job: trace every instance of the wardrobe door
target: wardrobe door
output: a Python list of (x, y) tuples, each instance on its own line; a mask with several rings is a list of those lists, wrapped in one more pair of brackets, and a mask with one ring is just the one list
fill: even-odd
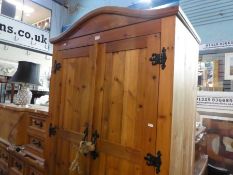
[(160, 53), (160, 34), (153, 34), (155, 35), (144, 36), (123, 40), (102, 44), (99, 49), (97, 63), (106, 67), (97, 66), (94, 109), (93, 118), (93, 130), (97, 130), (100, 136), (97, 143), (97, 150), (99, 157), (95, 160), (91, 160), (91, 175), (152, 175), (156, 174), (156, 169), (152, 166), (147, 166), (144, 157), (149, 153), (156, 156), (156, 130), (158, 95), (159, 73), (160, 65), (152, 65), (150, 58), (153, 53)]
[[(68, 50), (60, 51), (59, 56), (63, 58), (62, 61), (61, 76), (61, 94), (57, 94), (57, 96), (62, 96), (56, 98), (61, 98), (61, 102), (59, 111), (59, 124), (57, 132), (56, 169), (56, 175), (71, 175), (88, 174), (89, 168), (88, 161), (90, 157), (81, 156), (79, 162), (80, 170), (78, 170), (77, 162), (73, 162), (76, 158), (79, 146), (81, 140), (84, 140), (84, 132), (89, 129), (89, 133), (91, 133), (93, 105), (93, 101), (95, 74), (96, 50), (94, 45), (89, 47), (72, 49)], [(72, 168), (72, 161), (74, 166)], [(86, 140), (89, 138), (87, 136)]]

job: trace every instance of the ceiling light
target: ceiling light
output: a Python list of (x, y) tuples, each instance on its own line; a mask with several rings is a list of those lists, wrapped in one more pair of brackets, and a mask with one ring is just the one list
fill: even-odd
[(15, 18), (16, 20), (20, 20), (20, 17), (19, 16), (15, 16)]
[(28, 6), (23, 4), (23, 3), (18, 2), (15, 0), (6, 0), (7, 2), (13, 4), (15, 6), (16, 6), (17, 9), (20, 10), (24, 11), (26, 13), (30, 13), (34, 12), (34, 9)]
[(151, 3), (152, 0), (140, 0), (141, 3)]

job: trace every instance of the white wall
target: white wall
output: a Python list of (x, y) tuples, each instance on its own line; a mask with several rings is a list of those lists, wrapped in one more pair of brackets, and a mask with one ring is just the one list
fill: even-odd
[(0, 45), (0, 60), (2, 60), (10, 62), (16, 63), (19, 61), (28, 61), (40, 64), (51, 65), (51, 59), (52, 57), (47, 55), (34, 52), (25, 50), (26, 49), (15, 48), (17, 47), (8, 46), (1, 44)]
[(67, 9), (57, 3), (53, 2), (52, 3), (52, 17), (51, 26), (51, 30), (50, 34), (51, 38), (56, 36), (60, 34), (61, 32), (62, 27), (67, 19), (68, 18), (68, 14)]

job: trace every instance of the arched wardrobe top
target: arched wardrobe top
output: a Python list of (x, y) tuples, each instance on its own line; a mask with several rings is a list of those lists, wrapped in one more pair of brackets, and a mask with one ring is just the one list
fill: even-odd
[(67, 30), (58, 36), (50, 39), (50, 43), (55, 44), (62, 42), (60, 41), (69, 40), (75, 38), (92, 34), (100, 33), (104, 31), (107, 31), (112, 29), (130, 25), (156, 19), (159, 19), (170, 16), (177, 16), (184, 24), (196, 39), (199, 43), (200, 40), (194, 29), (179, 6), (174, 6), (162, 9), (158, 9), (140, 10), (132, 9), (121, 7), (106, 6), (106, 7), (99, 8), (90, 12), (81, 18), (77, 21)]

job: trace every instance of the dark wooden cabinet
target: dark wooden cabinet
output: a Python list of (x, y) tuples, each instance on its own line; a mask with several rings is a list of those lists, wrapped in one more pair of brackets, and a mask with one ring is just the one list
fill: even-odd
[[(105, 7), (94, 11), (79, 20), (66, 32), (51, 41), (54, 45), (53, 62), (53, 72), (51, 80), (50, 99), (50, 112), (53, 125), (57, 127), (57, 134), (53, 138), (50, 174), (63, 175), (67, 174), (78, 175), (79, 171), (71, 171), (70, 166), (74, 159), (86, 128), (88, 132), (87, 141), (93, 140), (93, 133), (97, 132), (99, 136), (96, 143), (96, 151), (99, 155), (95, 160), (91, 154), (82, 157), (79, 162), (83, 172), (88, 175), (144, 175), (153, 175), (157, 173), (161, 175), (191, 175), (193, 171), (194, 149), (195, 115), (197, 72), (198, 52), (198, 38), (188, 21), (177, 6), (164, 9), (140, 11), (114, 7)], [(161, 167), (148, 166), (145, 157), (152, 155), (157, 157), (161, 152)]]

